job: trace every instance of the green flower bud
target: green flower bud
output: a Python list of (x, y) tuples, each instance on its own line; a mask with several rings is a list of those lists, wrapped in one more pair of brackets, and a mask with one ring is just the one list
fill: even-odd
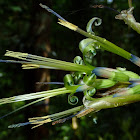
[(133, 90), (133, 94), (140, 94), (140, 85), (137, 85), (132, 88), (129, 88)]
[(126, 71), (126, 68), (124, 68), (118, 67), (117, 70), (123, 73), (128, 76), (129, 76), (129, 78), (139, 79), (139, 75), (131, 71)]
[(124, 71), (123, 73), (128, 76), (129, 76), (129, 78), (139, 79), (139, 75), (133, 72), (129, 71)]
[(111, 78), (111, 80), (117, 81), (120, 82), (124, 82), (129, 81), (129, 76), (125, 74), (122, 72), (114, 72), (114, 73)]
[(92, 84), (94, 85), (90, 85), (93, 87), (97, 89), (108, 88), (113, 86), (117, 83), (116, 82), (108, 79), (96, 79), (94, 83)]

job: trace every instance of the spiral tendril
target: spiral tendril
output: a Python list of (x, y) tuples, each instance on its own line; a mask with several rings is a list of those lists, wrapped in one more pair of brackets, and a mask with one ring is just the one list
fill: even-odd
[(92, 88), (85, 90), (84, 93), (86, 99), (89, 100), (95, 100), (92, 96), (96, 93), (96, 89), (95, 88)]
[(90, 96), (90, 97), (94, 95), (96, 93), (96, 89), (95, 88), (91, 88), (89, 89), (84, 92), (85, 94)]
[(83, 77), (83, 73), (79, 72), (75, 72), (72, 74), (74, 81), (74, 83), (76, 84), (80, 83), (79, 82)]
[(97, 17), (95, 17), (91, 19), (88, 23), (86, 28), (87, 32), (92, 33), (90, 34), (95, 34), (92, 29), (93, 23), (96, 27), (97, 26), (101, 25), (102, 21), (103, 20)]
[(86, 96), (84, 96), (82, 102), (83, 100), (83, 105), (87, 108), (91, 107), (89, 106), (91, 105), (89, 105), (91, 101), (90, 101), (86, 99)]
[(77, 104), (79, 99), (78, 98), (77, 96), (74, 96), (70, 94), (68, 97), (68, 103), (72, 105), (76, 105)]
[(74, 81), (72, 75), (70, 74), (66, 74), (64, 78), (64, 84), (66, 88), (70, 88), (73, 84), (74, 86)]
[(81, 65), (83, 65), (83, 61), (81, 57), (80, 56), (76, 56), (73, 61), (74, 61), (74, 63)]
[(98, 42), (92, 39), (88, 38), (87, 39), (83, 39), (79, 44), (79, 48), (83, 54), (83, 59), (85, 64), (88, 65), (92, 65), (93, 63), (93, 59), (96, 54), (96, 49), (99, 49), (100, 47), (98, 44)]

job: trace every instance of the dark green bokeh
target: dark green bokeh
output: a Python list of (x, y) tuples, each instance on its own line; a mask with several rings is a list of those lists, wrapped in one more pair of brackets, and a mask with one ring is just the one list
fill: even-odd
[[(51, 16), (51, 22), (49, 39), (51, 46), (52, 53), (50, 53), (50, 57), (58, 59), (72, 62), (75, 56), (82, 55), (78, 47), (79, 43), (84, 37), (57, 24), (57, 18), (47, 12), (39, 7), (39, 3), (47, 4), (69, 21), (79, 26), (80, 28), (85, 29), (87, 22), (93, 17), (97, 17), (102, 18), (103, 22), (100, 27), (95, 27), (94, 29), (97, 35), (105, 38), (113, 43), (134, 54), (140, 57), (139, 48), (139, 44), (140, 42), (139, 35), (129, 27), (122, 21), (117, 20), (114, 18), (117, 13), (108, 9), (97, 9), (89, 8), (89, 5), (102, 4), (120, 11), (124, 9), (128, 9), (128, 0), (123, 0), (113, 1), (110, 3), (105, 0), (88, 0), (84, 1), (80, 0), (76, 1), (77, 0), (54, 0), (46, 1), (36, 0), (38, 1), (28, 0), (21, 1), (15, 0), (0, 0), (0, 18), (1, 16), (0, 24), (0, 53), (1, 59), (6, 59), (3, 56), (6, 50), (20, 51), (35, 54), (41, 54), (44, 50), (45, 52), (43, 43), (37, 43), (36, 39), (40, 34), (36, 32), (40, 26), (36, 23), (49, 15)], [(48, 139), (53, 140), (92, 140), (135, 140), (139, 139), (140, 122), (139, 121), (140, 115), (139, 110), (140, 104), (137, 103), (113, 109), (103, 110), (94, 114), (88, 115), (77, 120), (78, 125), (78, 129), (74, 130), (71, 125), (71, 120), (64, 123), (53, 126), (50, 124), (46, 124), (36, 129), (31, 130), (31, 126), (27, 126), (14, 129), (8, 129), (7, 126), (14, 123), (22, 122), (26, 122), (28, 117), (36, 117), (35, 112), (41, 104), (34, 105), (5, 118), (0, 121), (0, 140), (8, 139), (11, 140), (20, 140), (37, 139), (44, 140)], [(19, 65), (13, 64), (6, 64), (0, 63), (0, 98), (8, 97), (25, 93), (34, 92), (34, 83), (36, 79), (34, 79), (35, 70), (22, 70)], [(119, 67), (124, 67), (139, 74), (139, 68), (130, 62), (114, 54), (104, 51), (99, 51), (95, 57), (95, 66), (103, 66), (112, 68)], [(67, 95), (61, 96), (51, 99), (50, 104), (49, 114), (61, 111), (73, 107), (67, 103)], [(0, 106), (0, 114), (1, 116), (26, 103), (21, 102), (19, 103), (9, 104)], [(52, 81), (63, 81), (63, 76), (69, 72), (56, 71), (52, 70), (51, 75)], [(133, 6), (135, 7), (134, 14), (137, 21), (140, 21), (140, 4), (138, 0), (133, 0)], [(81, 9), (83, 10), (76, 12), (74, 11)], [(78, 95), (80, 100), (82, 96)], [(54, 86), (50, 88), (58, 88)], [(97, 120), (97, 125), (95, 121), (95, 120)], [(39, 47), (34, 47), (35, 45)]]

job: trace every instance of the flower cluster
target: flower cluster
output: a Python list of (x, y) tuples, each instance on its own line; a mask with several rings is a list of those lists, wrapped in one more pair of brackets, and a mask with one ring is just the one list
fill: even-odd
[[(75, 116), (79, 118), (91, 112), (95, 112), (103, 109), (116, 107), (135, 102), (140, 100), (140, 76), (132, 71), (128, 71), (124, 68), (119, 67), (115, 69), (103, 67), (97, 67), (93, 66), (93, 59), (96, 54), (96, 50), (104, 49), (104, 50), (112, 52), (125, 58), (137, 65), (140, 66), (140, 58), (126, 51), (105, 39), (95, 35), (95, 34), (92, 30), (93, 23), (95, 23), (95, 26), (99, 26), (102, 20), (96, 17), (90, 20), (87, 25), (87, 31), (84, 31), (77, 26), (67, 21), (47, 6), (40, 4), (41, 7), (44, 8), (55, 15), (60, 19), (58, 23), (85, 36), (87, 38), (82, 40), (79, 44), (79, 48), (82, 53), (83, 57), (77, 56), (74, 59), (74, 63), (38, 56), (25, 53), (9, 51), (6, 52), (5, 56), (7, 56), (15, 58), (20, 59), (19, 61), (15, 60), (0, 60), (0, 62), (13, 63), (21, 63), (23, 69), (45, 68), (50, 69), (56, 69), (68, 71), (71, 71), (71, 73), (64, 76), (64, 87), (56, 89), (45, 91), (27, 94), (6, 98), (0, 99), (0, 105), (3, 104), (22, 101), (36, 99), (36, 100), (14, 111), (14, 112), (18, 110), (40, 101), (55, 96), (64, 94), (69, 93), (68, 100), (69, 104), (77, 105), (78, 99), (75, 94), (79, 92), (83, 93), (83, 105), (75, 107), (71, 109), (58, 113), (42, 117), (29, 118), (29, 122), (10, 125), (9, 128), (13, 128), (23, 126), (29, 124), (34, 124), (34, 128), (44, 124), (45, 123), (52, 122), (53, 125), (57, 123), (62, 123), (70, 119)], [(2, 117), (4, 117), (12, 113), (12, 112), (9, 113)]]

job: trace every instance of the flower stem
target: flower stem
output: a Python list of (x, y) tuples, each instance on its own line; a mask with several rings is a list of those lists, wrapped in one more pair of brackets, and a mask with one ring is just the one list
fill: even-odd
[(35, 99), (40, 98), (44, 98), (42, 97), (47, 98), (48, 98), (63, 94), (70, 93), (72, 92), (72, 90), (68, 90), (64, 87), (65, 88), (61, 88), (53, 90), (39, 92), (27, 94), (16, 96), (11, 97), (7, 98), (0, 99), (0, 105), (8, 103), (17, 102), (22, 101)]
[[(22, 61), (6, 61), (8, 62), (15, 63), (17, 63), (15, 62), (24, 64), (23, 67), (24, 69), (33, 68), (44, 68), (57, 69), (71, 71), (77, 71), (88, 72), (92, 70), (93, 70), (94, 67), (89, 67), (84, 65), (74, 64), (76, 63), (67, 62), (59, 60), (49, 58), (33, 55), (27, 53), (15, 52), (11, 51), (7, 51), (5, 55), (6, 56), (17, 58), (23, 60), (23, 63)], [(5, 61), (3, 61), (5, 62), (7, 62)]]
[(135, 94), (131, 95), (116, 97), (111, 96), (113, 95), (105, 97), (98, 99), (94, 101), (91, 101), (88, 106), (90, 106), (90, 108), (95, 108), (93, 109), (99, 110), (108, 108), (112, 108), (125, 105), (128, 104), (140, 101), (140, 94)]
[(79, 28), (77, 28), (76, 32), (77, 32), (89, 38), (91, 38), (98, 41), (98, 42), (101, 46), (103, 48), (106, 50), (121, 56), (129, 60), (131, 57), (131, 53), (128, 52), (112, 43), (108, 41), (104, 38), (102, 38), (98, 36), (93, 35), (87, 32), (86, 32), (83, 30)]

